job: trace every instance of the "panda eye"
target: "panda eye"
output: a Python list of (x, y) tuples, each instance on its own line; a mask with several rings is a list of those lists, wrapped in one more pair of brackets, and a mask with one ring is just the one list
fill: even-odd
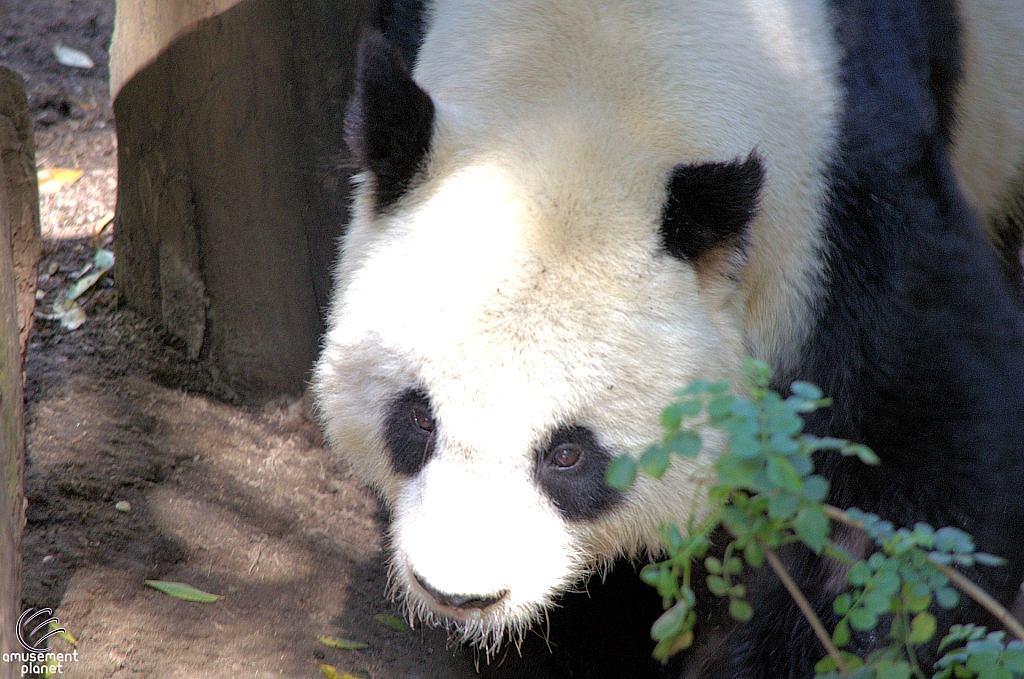
[(420, 389), (413, 388), (398, 394), (388, 407), (384, 423), (383, 432), (393, 470), (400, 475), (415, 476), (432, 457), (436, 441), (436, 420), (428, 394)]
[(586, 521), (596, 519), (622, 501), (622, 493), (605, 484), (605, 473), (612, 458), (608, 451), (600, 444), (594, 431), (585, 426), (573, 424), (561, 425), (540, 441), (535, 449), (534, 476), (539, 489), (568, 521)]
[(560, 469), (568, 469), (577, 465), (583, 456), (583, 450), (578, 445), (572, 444), (564, 444), (555, 447), (551, 456), (551, 463), (556, 467)]
[(432, 433), (435, 428), (435, 424), (433, 416), (427, 406), (421, 402), (413, 402), (411, 405), (411, 417), (414, 424), (421, 430), (427, 433)]

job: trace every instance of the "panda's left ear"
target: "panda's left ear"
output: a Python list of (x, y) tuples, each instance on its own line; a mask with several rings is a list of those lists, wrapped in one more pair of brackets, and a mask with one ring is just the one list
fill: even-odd
[(742, 160), (675, 166), (668, 180), (668, 194), (662, 210), (661, 232), (663, 245), (669, 254), (679, 259), (693, 261), (720, 250), (724, 247), (741, 250), (750, 221), (756, 213), (764, 177), (763, 163), (755, 151)]
[(429, 150), (434, 118), (434, 106), (430, 96), (416, 84), (398, 52), (378, 31), (368, 31), (363, 38), (358, 52), (355, 89), (345, 121), (346, 142), (359, 168), (373, 174), (378, 211), (383, 211), (392, 206), (408, 188), (424, 161)]

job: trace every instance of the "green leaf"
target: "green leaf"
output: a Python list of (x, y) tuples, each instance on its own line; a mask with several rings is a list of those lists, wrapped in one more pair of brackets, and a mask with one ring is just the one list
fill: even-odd
[(729, 441), (729, 448), (732, 453), (739, 458), (746, 459), (756, 458), (761, 452), (760, 444), (754, 436), (733, 434)]
[(820, 388), (811, 383), (802, 381), (794, 381), (790, 388), (792, 393), (801, 398), (811, 401), (816, 401), (822, 398), (823, 394)]
[[(784, 411), (768, 417), (768, 428), (773, 434), (787, 438), (795, 436), (801, 432), (803, 428), (803, 419), (798, 415), (792, 412)], [(792, 454), (788, 450), (786, 451), (779, 451), (787, 454)], [(795, 452), (794, 448), (791, 452)]]
[(684, 412), (684, 403), (691, 403), (694, 401), (682, 401), (671, 404), (662, 411), (661, 418), (662, 427), (667, 430), (673, 431), (679, 428)]
[(747, 542), (744, 548), (744, 557), (748, 565), (753, 568), (760, 567), (764, 561), (764, 554), (759, 545), (753, 540)]
[(775, 452), (785, 456), (791, 456), (798, 452), (799, 448), (799, 444), (791, 438), (789, 434), (779, 433), (771, 434), (769, 441), (769, 447)]
[(627, 454), (614, 459), (609, 465), (605, 475), (605, 482), (610, 487), (622, 490), (627, 489), (634, 483), (636, 475), (637, 468), (635, 460)]
[(729, 382), (724, 380), (718, 380), (709, 384), (706, 391), (712, 396), (718, 396), (727, 392), (730, 387)]
[(820, 554), (823, 548), (829, 532), (829, 522), (823, 511), (818, 507), (804, 507), (797, 514), (793, 522), (794, 529), (805, 544), (816, 553)]
[(803, 494), (805, 498), (811, 502), (819, 503), (824, 502), (829, 490), (830, 484), (826, 479), (818, 475), (812, 475), (803, 479)]
[(864, 608), (855, 608), (848, 614), (848, 619), (852, 628), (858, 631), (869, 631), (874, 629), (877, 625), (878, 619), (876, 614)]
[(1006, 564), (1007, 560), (994, 555), (982, 552), (977, 552), (973, 555), (976, 562), (979, 564), (987, 566), (1002, 566)]
[(864, 585), (872, 575), (871, 567), (865, 561), (859, 561), (852, 566), (848, 574), (848, 582), (855, 587), (859, 587)]
[(678, 602), (662, 614), (654, 623), (651, 629), (651, 636), (654, 641), (662, 641), (670, 638), (683, 631), (691, 607), (688, 601), (683, 600)]
[(401, 620), (393, 616), (386, 614), (377, 614), (373, 616), (374, 621), (383, 626), (398, 632), (406, 632), (408, 629), (405, 623)]
[(642, 581), (650, 586), (656, 586), (659, 579), (661, 570), (667, 570), (667, 566), (660, 564), (648, 564), (641, 569), (640, 576)]
[(683, 389), (673, 392), (678, 396), (699, 396), (707, 391), (712, 384), (706, 379), (696, 379)]
[(699, 416), (703, 406), (700, 400), (691, 398), (681, 401), (681, 413), (683, 417), (691, 418)]
[(846, 549), (830, 540), (825, 543), (824, 554), (830, 558), (834, 559), (845, 565), (850, 566), (854, 563), (852, 557)]
[(848, 623), (845, 619), (840, 621), (833, 632), (832, 639), (835, 644), (840, 647), (846, 646), (849, 642), (851, 638), (851, 631)]
[(1012, 641), (1007, 646), (1007, 650), (1004, 652), (1002, 660), (1005, 668), (1010, 671), (1019, 674), (1024, 674), (1024, 643), (1017, 641)]
[(848, 443), (840, 449), (841, 454), (848, 456), (853, 455), (857, 457), (862, 463), (870, 465), (876, 465), (880, 462), (876, 454), (867, 447), (861, 444), (852, 443)]
[(742, 367), (742, 373), (750, 385), (767, 389), (771, 374), (771, 370), (767, 363), (753, 358), (747, 358)]
[(145, 580), (146, 585), (172, 597), (191, 602), (200, 603), (212, 603), (217, 601), (221, 596), (208, 593), (183, 583), (152, 580)]
[(901, 592), (901, 596), (904, 605), (908, 612), (913, 613), (919, 613), (926, 610), (929, 606), (931, 602), (931, 591), (924, 585), (913, 586), (909, 585), (903, 585)]
[(956, 528), (950, 527), (945, 527), (938, 529), (935, 533), (935, 549), (942, 552), (950, 552), (961, 554), (972, 553), (974, 549), (973, 539), (966, 533)]
[(666, 448), (656, 445), (647, 449), (641, 456), (636, 466), (646, 474), (656, 479), (660, 479), (666, 470), (669, 464), (669, 452)]
[[(970, 670), (980, 675), (993, 670), (998, 664), (998, 651), (994, 650), (988, 650), (986, 651), (981, 651), (971, 654), (966, 663), (966, 667)], [(971, 650), (969, 645), (968, 650)]]
[(719, 575), (722, 573), (723, 569), (722, 563), (717, 557), (707, 557), (705, 560), (705, 567), (710, 574)]
[(732, 416), (729, 420), (728, 428), (732, 432), (732, 427), (739, 426), (740, 430), (755, 435), (760, 433), (760, 429), (761, 409), (749, 400), (745, 398), (734, 398), (730, 404), (729, 408), (729, 412)]
[(688, 648), (692, 645), (694, 638), (694, 634), (691, 630), (686, 632), (658, 642), (652, 654), (655, 659), (663, 663), (667, 662), (673, 655)]
[(670, 602), (675, 599), (678, 592), (678, 581), (673, 574), (671, 568), (667, 566), (662, 566), (657, 573), (657, 580), (655, 585), (658, 592), (666, 601)]
[(875, 589), (866, 593), (860, 602), (864, 609), (877, 616), (889, 612), (892, 600), (892, 595)]
[(692, 458), (697, 456), (700, 452), (702, 448), (702, 439), (697, 433), (690, 431), (680, 431), (669, 437), (665, 444), (665, 448), (670, 452), (678, 455), (682, 457)]
[(848, 592), (840, 595), (836, 598), (833, 605), (833, 609), (836, 615), (843, 616), (852, 608), (852, 595)]
[(356, 641), (319, 635), (315, 638), (323, 645), (334, 648), (344, 650), (364, 650), (368, 648), (368, 644), (363, 642)]
[(724, 455), (715, 463), (720, 485), (736, 488), (749, 488), (753, 486), (756, 477), (761, 468), (758, 464), (746, 461), (733, 456)]
[(708, 412), (712, 418), (723, 418), (730, 414), (732, 404), (736, 400), (735, 397), (728, 395), (723, 395), (713, 398), (708, 404)]
[(872, 580), (872, 584), (875, 590), (888, 597), (892, 597), (900, 590), (901, 584), (899, 576), (895, 570), (887, 565), (880, 568)]
[(728, 588), (723, 578), (717, 575), (709, 575), (706, 580), (709, 591), (716, 596), (723, 597), (727, 594)]
[(320, 664), (319, 668), (321, 672), (326, 679), (341, 679), (341, 675), (335, 666), (327, 664)]
[(799, 507), (799, 498), (795, 495), (791, 493), (777, 492), (779, 493), (769, 499), (768, 513), (770, 518), (775, 519), (788, 519), (796, 513)]
[(945, 609), (952, 609), (958, 605), (960, 598), (958, 591), (950, 587), (943, 587), (935, 591), (935, 597), (938, 604)]
[(937, 622), (935, 616), (925, 611), (915, 615), (911, 622), (911, 629), (907, 641), (913, 644), (924, 644), (931, 640), (935, 633), (937, 628)]
[(877, 679), (910, 679), (912, 670), (909, 663), (902, 660), (892, 662), (880, 665), (876, 675)]
[(1013, 679), (1013, 675), (1002, 666), (996, 666), (984, 671), (980, 672), (977, 679)]
[(836, 672), (838, 668), (832, 657), (827, 655), (815, 664), (814, 669), (816, 675), (824, 675)]
[(748, 622), (753, 616), (753, 610), (749, 603), (740, 599), (732, 599), (730, 602), (729, 611), (732, 618), (740, 622)]
[(788, 461), (777, 455), (773, 455), (768, 461), (766, 469), (769, 481), (779, 488), (796, 494), (800, 494), (802, 490), (802, 482), (799, 476)]

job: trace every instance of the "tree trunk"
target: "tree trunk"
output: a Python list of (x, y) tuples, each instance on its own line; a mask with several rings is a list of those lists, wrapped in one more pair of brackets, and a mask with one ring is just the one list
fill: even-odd
[(245, 0), (191, 26), (157, 30), (176, 37), (141, 69), (129, 76), (135, 47), (146, 57), (153, 49), (146, 17), (188, 17), (195, 0), (143, 0), (119, 4), (111, 69), (124, 81), (113, 102), (118, 136), (119, 186), (116, 215), (116, 278), (123, 301), (160, 322), (191, 358), (202, 361), (248, 399), (302, 391), (317, 353), (330, 287), (330, 271), (346, 216), (349, 176), (343, 168), (343, 120), (357, 41), (375, 3), (371, 0)]
[[(14, 630), (21, 608), (21, 539), (24, 522), (24, 483), (23, 358), (32, 319), (39, 248), (38, 198), (31, 121), (22, 81), (16, 74), (0, 66), (0, 654), (21, 651)], [(0, 679), (20, 676), (21, 665), (17, 663), (0, 663)]]

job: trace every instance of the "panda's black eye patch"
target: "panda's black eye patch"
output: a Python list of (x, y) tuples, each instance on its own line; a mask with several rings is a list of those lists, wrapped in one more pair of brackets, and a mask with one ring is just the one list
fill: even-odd
[(671, 256), (684, 260), (693, 260), (708, 252), (724, 245), (741, 243), (748, 224), (756, 212), (764, 175), (763, 165), (755, 151), (744, 160), (676, 166), (668, 179), (668, 196), (662, 210), (661, 232), (663, 245)]
[(417, 389), (410, 389), (397, 396), (389, 405), (384, 427), (384, 435), (390, 457), (391, 465), (396, 473), (412, 477), (419, 472), (430, 458), (434, 451), (436, 435), (435, 429), (436, 423), (433, 409), (428, 396), (424, 391)]
[(621, 493), (605, 484), (604, 479), (611, 456), (598, 442), (593, 432), (585, 427), (573, 425), (557, 428), (537, 449), (535, 477), (542, 491), (549, 498), (569, 521), (594, 520), (621, 501)]

